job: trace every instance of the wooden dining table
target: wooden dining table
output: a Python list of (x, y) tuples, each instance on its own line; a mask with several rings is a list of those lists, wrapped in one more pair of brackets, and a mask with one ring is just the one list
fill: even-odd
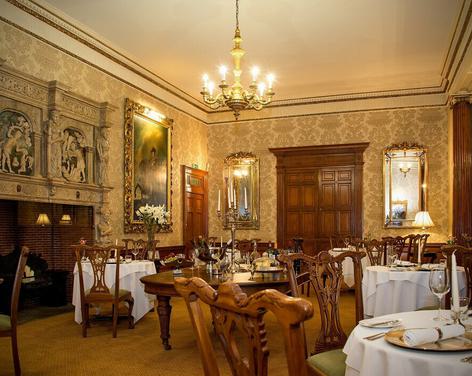
[(222, 276), (209, 274), (205, 269), (196, 269), (186, 268), (182, 270), (182, 274), (174, 275), (173, 270), (145, 276), (139, 279), (144, 285), (144, 292), (155, 295), (158, 303), (158, 312), (160, 327), (160, 336), (165, 350), (170, 350), (171, 346), (169, 342), (170, 334), (170, 320), (172, 307), (170, 303), (171, 298), (180, 296), (175, 288), (174, 281), (175, 277), (183, 277), (187, 278), (194, 277), (200, 277), (216, 290), (220, 284), (224, 282), (230, 282), (237, 283), (247, 295), (266, 289), (275, 289), (285, 293), (289, 290), (289, 283), (287, 274), (282, 272), (278, 273), (255, 273), (251, 279), (251, 272), (245, 272), (229, 274), (224, 279)]

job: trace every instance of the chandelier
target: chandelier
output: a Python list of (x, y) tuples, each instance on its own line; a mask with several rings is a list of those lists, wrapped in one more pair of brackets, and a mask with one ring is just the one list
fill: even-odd
[(258, 76), (260, 72), (259, 67), (253, 67), (251, 71), (252, 75), (252, 80), (248, 89), (244, 89), (241, 83), (241, 60), (245, 53), (241, 46), (242, 40), (239, 27), (239, 0), (236, 0), (236, 26), (234, 38), (233, 37), (234, 46), (231, 52), (233, 59), (233, 69), (234, 83), (230, 86), (226, 80), (226, 75), (228, 71), (227, 66), (220, 66), (219, 71), (221, 78), (221, 83), (218, 85), (221, 90), (216, 95), (214, 82), (210, 81), (207, 74), (203, 74), (203, 88), (201, 92), (204, 101), (210, 108), (215, 109), (222, 107), (227, 107), (233, 111), (237, 121), (241, 110), (248, 109), (260, 110), (266, 105), (270, 103), (274, 94), (273, 88), (274, 74), (268, 74), (266, 78), (267, 83), (258, 80)]

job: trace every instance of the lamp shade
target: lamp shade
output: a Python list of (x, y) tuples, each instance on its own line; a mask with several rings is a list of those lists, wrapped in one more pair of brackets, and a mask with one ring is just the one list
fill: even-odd
[(71, 224), (72, 222), (71, 216), (68, 214), (63, 214), (60, 220), (60, 223), (63, 224)]
[(40, 213), (37, 218), (36, 223), (38, 225), (44, 226), (46, 225), (50, 225), (51, 223), (47, 214), (45, 213)]
[(413, 224), (413, 226), (420, 227), (424, 229), (428, 227), (430, 227), (434, 226), (434, 224), (430, 216), (428, 211), (418, 211), (416, 215)]

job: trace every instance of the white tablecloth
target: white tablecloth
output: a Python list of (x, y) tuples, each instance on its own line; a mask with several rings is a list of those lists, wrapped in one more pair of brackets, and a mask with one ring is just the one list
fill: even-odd
[[(429, 289), (429, 271), (396, 271), (384, 266), (370, 266), (365, 269), (362, 283), (364, 310), (365, 315), (374, 317), (392, 313), (413, 311), (425, 306), (434, 306), (438, 304), (438, 300)], [(465, 272), (459, 272), (459, 286), (461, 290), (465, 288), (466, 282)]]
[[(140, 319), (152, 309), (155, 297), (144, 292), (144, 285), (140, 282), (140, 278), (146, 275), (155, 274), (156, 270), (154, 262), (150, 261), (134, 261), (130, 263), (120, 263), (120, 289), (122, 289), (130, 291), (134, 300), (134, 305), (132, 313), (136, 323)], [(72, 302), (75, 307), (75, 320), (78, 324), (82, 322), (80, 299), (80, 287), (77, 263), (74, 269), (73, 297)], [(110, 290), (114, 289), (115, 276), (116, 268), (116, 264), (107, 264), (105, 275), (105, 281), (107, 286)], [(84, 285), (85, 289), (91, 288), (93, 281), (93, 274), (90, 262), (86, 262), (82, 264), (84, 275)]]
[[(372, 341), (364, 340), (364, 337), (385, 331), (387, 329), (380, 329), (366, 328), (359, 325), (351, 333), (343, 350), (347, 354), (346, 365), (346, 376), (449, 376), (472, 376), (472, 365), (460, 362), (463, 357), (472, 356), (472, 352), (440, 353), (406, 349), (394, 346), (382, 339)], [(437, 327), (439, 323), (432, 320), (438, 311), (419, 311), (415, 312), (407, 312), (394, 314), (379, 318), (380, 321), (386, 321), (392, 318), (402, 319), (404, 328), (414, 328)]]
[[(354, 278), (354, 266), (353, 262), (351, 258), (346, 258), (342, 264), (344, 281), (348, 287), (352, 287), (355, 283)], [(349, 251), (349, 248), (334, 248), (328, 252), (333, 256), (338, 256), (345, 251)], [(365, 270), (370, 263), (366, 255), (361, 261), (362, 269)]]

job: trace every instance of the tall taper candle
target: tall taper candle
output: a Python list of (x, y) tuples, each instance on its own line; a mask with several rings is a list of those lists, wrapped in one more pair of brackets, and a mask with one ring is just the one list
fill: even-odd
[(233, 189), (233, 206), (235, 210), (237, 206), (236, 194), (236, 190), (234, 189)]
[(454, 252), (451, 257), (451, 289), (452, 303), (452, 307), (453, 311), (458, 312), (460, 308), (459, 299), (459, 292), (457, 274), (457, 265), (456, 261), (455, 252)]
[(248, 208), (247, 197), (247, 190), (245, 186), (244, 189), (244, 207), (247, 211)]
[(227, 198), (228, 196), (228, 208), (231, 208), (231, 194), (230, 187), (228, 187)]
[(422, 243), (423, 242), (419, 241), (418, 246), (418, 260), (417, 260), (419, 265), (421, 265), (422, 249)]
[(220, 211), (221, 211), (221, 190), (218, 190), (218, 203), (217, 210)]

